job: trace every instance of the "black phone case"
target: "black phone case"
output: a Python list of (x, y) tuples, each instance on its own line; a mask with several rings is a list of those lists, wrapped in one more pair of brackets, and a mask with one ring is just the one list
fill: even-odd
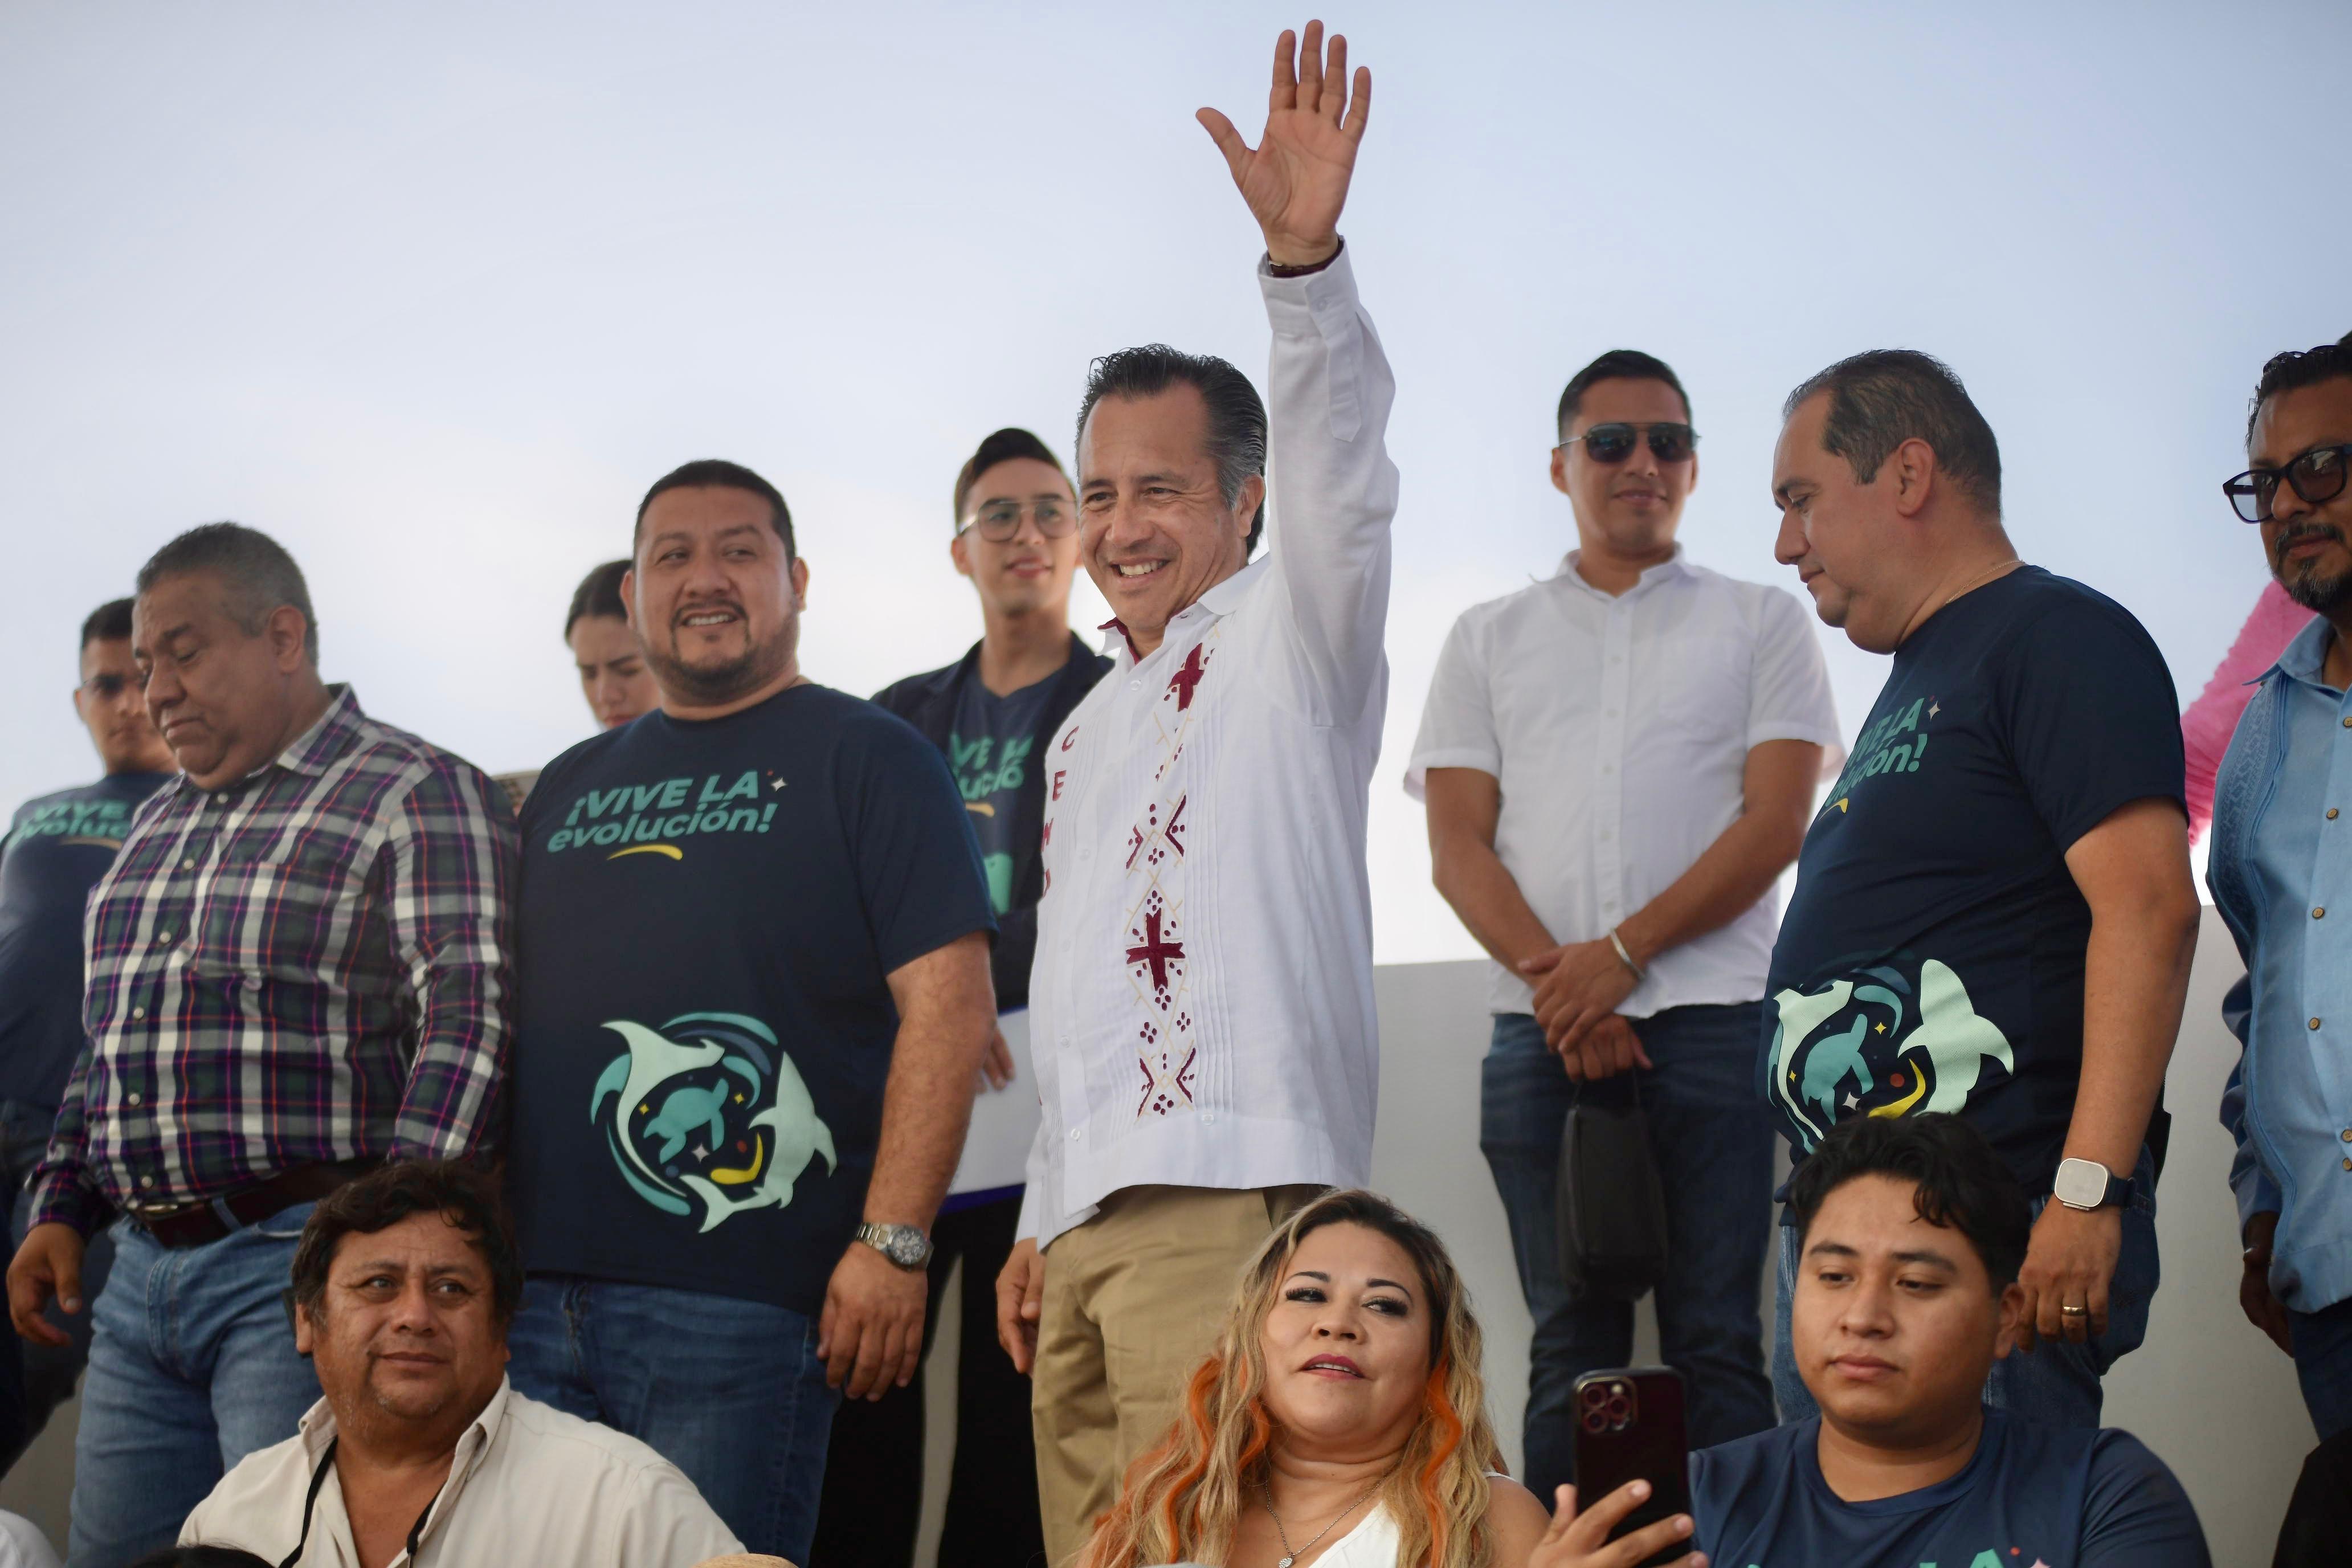
[[(1612, 1541), (1670, 1517), (1689, 1512), (1684, 1382), (1680, 1373), (1668, 1367), (1598, 1370), (1578, 1378), (1572, 1395), (1577, 1499), (1580, 1510), (1634, 1479), (1649, 1481), (1653, 1495), (1610, 1533)], [(1694, 1538), (1688, 1538), (1642, 1562), (1641, 1568), (1675, 1563), (1696, 1548)]]

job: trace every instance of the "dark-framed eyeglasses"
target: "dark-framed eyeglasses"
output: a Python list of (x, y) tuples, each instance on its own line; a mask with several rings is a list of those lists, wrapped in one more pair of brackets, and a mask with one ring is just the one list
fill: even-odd
[(110, 701), (118, 697), (126, 688), (140, 689), (144, 685), (138, 676), (115, 672), (102, 672), (90, 677), (79, 684), (82, 690), (97, 700)]
[(2337, 497), (2346, 488), (2348, 468), (2352, 468), (2352, 443), (2312, 447), (2281, 468), (2254, 468), (2226, 481), (2223, 488), (2238, 515), (2249, 524), (2272, 521), (2272, 506), (2282, 479), (2306, 503), (2316, 505)]
[(1008, 500), (990, 501), (980, 508), (957, 529), (958, 535), (975, 530), (991, 543), (1009, 542), (1019, 532), (1024, 513), (1034, 521), (1040, 534), (1048, 540), (1068, 536), (1077, 525), (1075, 511), (1068, 504), (1056, 499), (1041, 499), (1026, 503)]
[(1580, 434), (1560, 443), (1556, 451), (1581, 443), (1591, 460), (1607, 466), (1625, 461), (1633, 452), (1637, 440), (1645, 438), (1651, 454), (1661, 463), (1676, 463), (1693, 456), (1698, 435), (1690, 424), (1679, 422), (1659, 422), (1643, 425), (1614, 422), (1594, 425)]

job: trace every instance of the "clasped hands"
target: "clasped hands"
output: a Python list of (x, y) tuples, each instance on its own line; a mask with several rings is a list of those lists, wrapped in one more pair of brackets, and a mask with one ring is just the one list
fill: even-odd
[(1535, 988), (1534, 1014), (1550, 1048), (1559, 1056), (1569, 1077), (1577, 1081), (1608, 1077), (1633, 1068), (1654, 1066), (1628, 1020), (1615, 1012), (1634, 989), (1637, 980), (1606, 938), (1597, 941), (1565, 944), (1521, 962), (1517, 969)]

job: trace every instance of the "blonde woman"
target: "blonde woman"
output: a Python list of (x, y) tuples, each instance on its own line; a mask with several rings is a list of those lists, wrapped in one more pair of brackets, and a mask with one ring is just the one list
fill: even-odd
[(1189, 1379), (1182, 1412), (1161, 1442), (1131, 1466), (1116, 1506), (1099, 1521), (1080, 1562), (1084, 1568), (1135, 1568), (1191, 1562), (1245, 1568), (1520, 1568), (1548, 1527), (1547, 1511), (1526, 1489), (1497, 1474), (1496, 1443), (1484, 1405), (1481, 1334), (1444, 1247), (1427, 1228), (1370, 1193), (1342, 1190), (1308, 1204), (1270, 1237), (1247, 1268), (1214, 1351)]

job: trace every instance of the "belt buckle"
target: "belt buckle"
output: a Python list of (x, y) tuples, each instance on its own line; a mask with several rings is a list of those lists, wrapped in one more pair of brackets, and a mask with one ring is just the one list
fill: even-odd
[(209, 1206), (191, 1201), (176, 1201), (165, 1203), (131, 1203), (126, 1206), (133, 1217), (147, 1225), (172, 1218), (195, 1208)]

